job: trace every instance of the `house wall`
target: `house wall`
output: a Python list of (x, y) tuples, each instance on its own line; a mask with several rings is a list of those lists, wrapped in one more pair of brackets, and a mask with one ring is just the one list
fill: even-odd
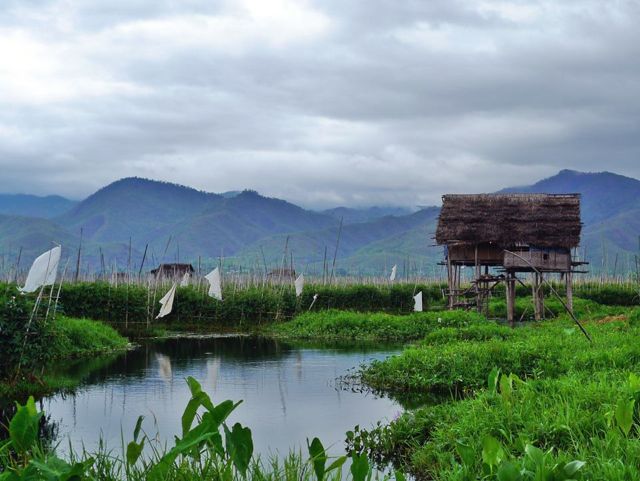
[(561, 249), (536, 249), (532, 248), (528, 250), (514, 251), (517, 255), (511, 252), (505, 252), (504, 257), (504, 267), (507, 269), (531, 269), (531, 265), (537, 269), (543, 271), (547, 270), (552, 271), (569, 271), (571, 268), (571, 256), (569, 251)]
[[(468, 265), (475, 265), (476, 259), (476, 246), (470, 245), (453, 245), (448, 247), (448, 253), (450, 261), (453, 263)], [(478, 264), (485, 265), (502, 265), (504, 256), (502, 248), (489, 244), (482, 244), (477, 246), (477, 256)]]

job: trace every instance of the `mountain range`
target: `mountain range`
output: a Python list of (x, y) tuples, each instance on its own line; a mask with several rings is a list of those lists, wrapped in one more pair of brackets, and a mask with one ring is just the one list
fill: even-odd
[[(19, 252), (23, 269), (39, 253), (58, 243), (62, 244), (66, 255), (75, 259), (78, 246), (82, 244), (82, 269), (97, 270), (103, 268), (121, 270), (130, 262), (133, 269), (138, 267), (147, 249), (146, 268), (161, 262), (201, 262), (206, 268), (222, 256), (228, 269), (270, 269), (293, 262), (299, 271), (321, 273), (323, 264), (331, 265), (336, 255), (336, 274), (381, 275), (398, 263), (401, 275), (408, 271), (434, 276), (443, 250), (432, 243), (440, 207), (424, 207), (416, 211), (404, 207), (337, 208), (321, 211), (308, 210), (281, 199), (266, 197), (250, 190), (214, 194), (174, 184), (138, 178), (125, 178), (104, 187), (85, 199), (77, 202), (57, 196), (0, 195), (0, 240), (1, 268), (14, 265)], [(583, 226), (581, 253), (591, 262), (590, 271), (635, 271), (635, 256), (639, 251), (640, 217), (640, 181), (609, 172), (591, 173), (563, 170), (556, 175), (529, 186), (507, 188), (500, 192), (581, 193)]]

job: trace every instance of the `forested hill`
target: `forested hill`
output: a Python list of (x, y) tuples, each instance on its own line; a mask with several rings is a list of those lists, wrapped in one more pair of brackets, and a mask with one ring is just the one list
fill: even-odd
[[(443, 253), (432, 245), (439, 207), (416, 210), (406, 207), (336, 208), (318, 212), (300, 207), (284, 200), (266, 197), (249, 190), (214, 194), (179, 185), (138, 178), (125, 178), (106, 186), (84, 200), (77, 202), (58, 197), (41, 198), (27, 195), (0, 195), (0, 248), (4, 265), (9, 264), (21, 247), (24, 263), (55, 242), (62, 243), (68, 255), (75, 254), (82, 234), (83, 263), (96, 266), (101, 252), (108, 265), (124, 266), (131, 246), (133, 264), (138, 263), (147, 244), (152, 261), (194, 261), (199, 257), (204, 260), (224, 256), (228, 266), (278, 265), (283, 259), (284, 247), (299, 269), (317, 269), (326, 255), (333, 257), (341, 218), (343, 222), (337, 254), (339, 272), (344, 273), (382, 274), (394, 263), (430, 274)], [(633, 266), (640, 233), (640, 181), (612, 173), (584, 173), (564, 169), (556, 175), (529, 186), (508, 188), (501, 192), (582, 193), (583, 246), (595, 272), (606, 265), (611, 272), (615, 264), (618, 272)]]

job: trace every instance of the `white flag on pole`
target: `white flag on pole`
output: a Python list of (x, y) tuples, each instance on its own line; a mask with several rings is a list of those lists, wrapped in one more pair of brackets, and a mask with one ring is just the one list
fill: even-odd
[(296, 297), (298, 297), (302, 295), (304, 284), (304, 275), (300, 274), (294, 283), (295, 287)]
[(189, 285), (190, 277), (190, 273), (186, 271), (180, 283), (180, 287), (186, 287)]
[(162, 318), (171, 313), (177, 286), (177, 283), (174, 283), (170, 289), (160, 301), (161, 307), (159, 314), (156, 317), (156, 319)]
[(220, 301), (224, 300), (222, 299), (221, 278), (219, 268), (216, 268), (209, 273), (205, 277), (210, 284), (209, 290), (208, 295)]
[(397, 265), (394, 265), (392, 268), (392, 270), (389, 278), (390, 280), (391, 281), (395, 281), (396, 277), (397, 269)]
[(29, 271), (24, 287), (19, 290), (24, 293), (34, 292), (42, 286), (48, 286), (54, 284), (56, 280), (59, 262), (61, 255), (61, 247), (58, 246), (40, 255), (33, 263)]
[(423, 310), (423, 298), (422, 291), (420, 291), (413, 297), (414, 299), (414, 311), (417, 312), (422, 312)]

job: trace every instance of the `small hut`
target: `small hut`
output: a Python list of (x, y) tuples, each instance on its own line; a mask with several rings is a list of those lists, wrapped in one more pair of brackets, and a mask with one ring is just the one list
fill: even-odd
[(191, 276), (195, 271), (191, 264), (181, 263), (163, 263), (158, 267), (150, 271), (153, 276), (157, 278), (161, 278), (178, 279), (183, 277), (188, 272)]
[[(572, 310), (572, 278), (576, 267), (586, 263), (573, 260), (571, 250), (579, 246), (581, 229), (579, 194), (479, 194), (475, 195), (445, 195), (436, 233), (436, 243), (445, 247), (445, 260), (448, 276), (448, 295), (450, 308), (475, 306), (480, 310), (486, 307), (489, 295), (494, 287), (502, 282), (506, 283), (507, 317), (510, 322), (514, 322), (515, 287), (519, 273), (531, 273), (534, 299), (534, 314), (536, 319), (544, 318), (544, 296), (542, 287), (544, 276), (555, 273), (566, 280), (567, 305)], [(461, 269), (466, 267), (474, 268), (474, 274), (470, 289), (461, 289)], [(489, 268), (495, 268), (491, 275)]]

